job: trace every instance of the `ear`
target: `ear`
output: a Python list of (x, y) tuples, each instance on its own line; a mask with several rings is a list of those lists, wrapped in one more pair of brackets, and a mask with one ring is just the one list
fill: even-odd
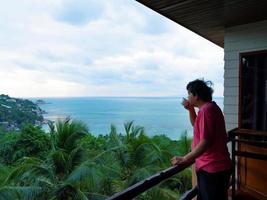
[(198, 100), (196, 101), (200, 100), (199, 96), (197, 95), (193, 97), (195, 97), (195, 100)]

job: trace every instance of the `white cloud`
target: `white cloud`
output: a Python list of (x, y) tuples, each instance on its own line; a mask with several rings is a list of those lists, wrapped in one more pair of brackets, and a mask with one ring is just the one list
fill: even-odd
[[(0, 92), (15, 96), (152, 96), (181, 95), (185, 94), (185, 86), (188, 81), (203, 77), (215, 82), (215, 96), (223, 96), (223, 50), (204, 39), (134, 1), (113, 0), (109, 1), (88, 1), (80, 0), (54, 1), (50, 0), (44, 1), (29, 0), (19, 1), (1, 1), (0, 16)], [(95, 8), (98, 12), (93, 12)], [(77, 13), (82, 15), (77, 17)]]

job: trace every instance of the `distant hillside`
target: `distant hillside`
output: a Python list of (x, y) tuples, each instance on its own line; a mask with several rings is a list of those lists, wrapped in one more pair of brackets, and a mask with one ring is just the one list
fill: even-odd
[(28, 123), (36, 125), (42, 125), (44, 119), (42, 115), (44, 113), (38, 105), (29, 100), (25, 99), (14, 98), (10, 97), (7, 95), (2, 94), (1, 96), (0, 94), (0, 126), (11, 130), (15, 129), (16, 130), (20, 129), (21, 127), (24, 123)]

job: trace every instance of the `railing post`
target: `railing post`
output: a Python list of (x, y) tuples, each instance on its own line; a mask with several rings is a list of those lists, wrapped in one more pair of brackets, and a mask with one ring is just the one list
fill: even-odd
[(236, 148), (235, 137), (233, 130), (231, 133), (230, 131), (230, 137), (232, 144), (232, 198), (233, 200), (235, 199), (236, 191), (236, 180), (235, 182), (236, 178), (236, 159), (235, 152)]

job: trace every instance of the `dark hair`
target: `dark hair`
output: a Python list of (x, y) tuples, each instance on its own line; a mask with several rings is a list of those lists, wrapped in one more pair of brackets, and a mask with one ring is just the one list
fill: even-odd
[(186, 89), (195, 96), (198, 96), (201, 100), (205, 102), (212, 101), (212, 95), (213, 91), (212, 87), (211, 89), (212, 83), (211, 81), (206, 81), (198, 79), (197, 79), (193, 81), (192, 81), (187, 84)]

